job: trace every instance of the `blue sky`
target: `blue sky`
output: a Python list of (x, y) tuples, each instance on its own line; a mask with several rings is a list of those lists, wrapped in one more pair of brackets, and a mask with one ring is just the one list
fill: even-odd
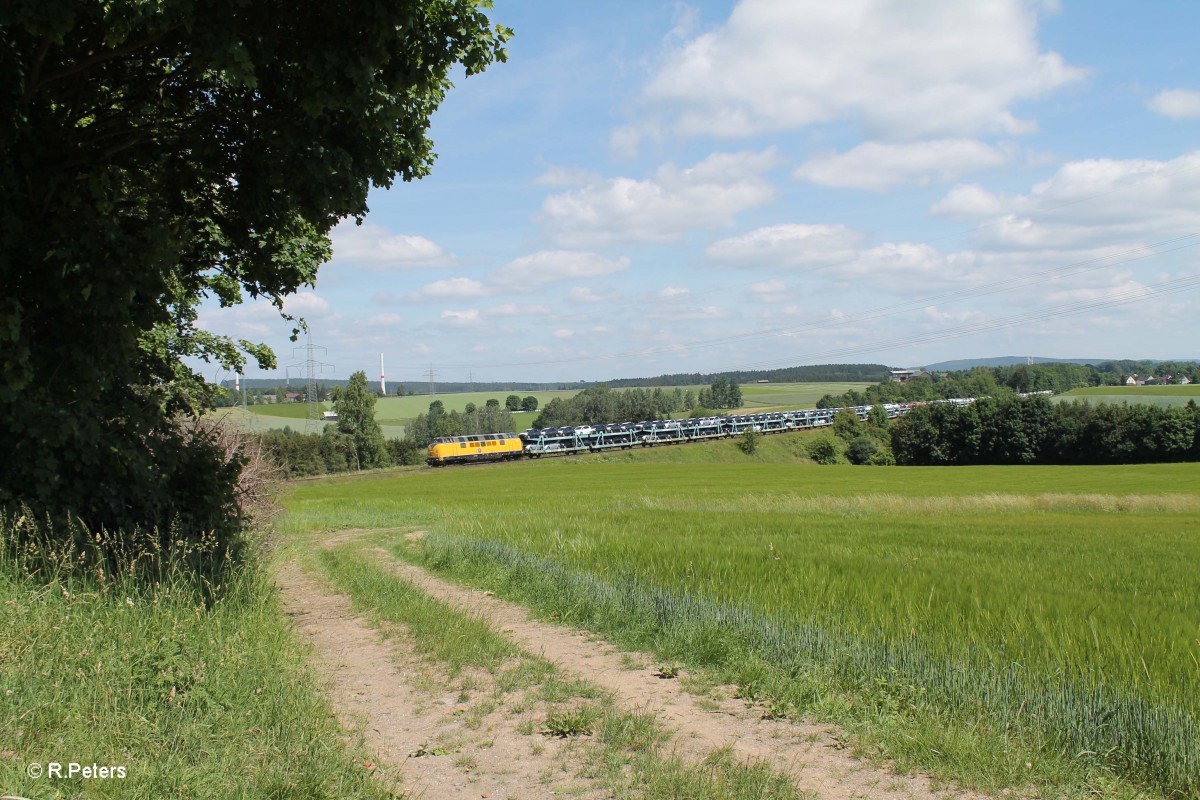
[[(497, 0), (492, 19), (515, 29), (507, 62), (457, 84), (435, 116), (431, 132), (439, 158), (429, 179), (373, 192), (366, 222), (335, 228), (333, 260), (286, 307), (306, 319), (336, 378), (361, 369), (376, 380), (382, 352), (390, 382), (419, 382), (431, 365), (442, 381), (569, 381), (842, 362), (916, 366), (949, 359), (1004, 355), (1123, 358), (1200, 358), (1200, 76), (1195, 57), (1196, 5), (1186, 2), (1121, 3), (1018, 0), (751, 0), (712, 2)], [(267, 306), (249, 303), (230, 309), (204, 308), (200, 323), (216, 332), (263, 341), (275, 347), (282, 366), (293, 362), (289, 326)]]

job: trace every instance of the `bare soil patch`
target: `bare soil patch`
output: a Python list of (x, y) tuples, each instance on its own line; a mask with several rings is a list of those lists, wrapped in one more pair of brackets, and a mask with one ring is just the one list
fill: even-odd
[(581, 742), (520, 734), (521, 716), (499, 710), (481, 717), (470, 714), (469, 701), (488, 690), (477, 675), (453, 683), (437, 673), (405, 647), (403, 635), (385, 640), (380, 631), (359, 618), (346, 597), (330, 592), (292, 563), (281, 568), (277, 579), (287, 612), (314, 649), (317, 670), (327, 679), (331, 701), (343, 726), (351, 730), (361, 727), (366, 743), (379, 761), (380, 770), (399, 781), (414, 796), (428, 800), (549, 798), (567, 794), (585, 799), (608, 796), (576, 775), (574, 752)]

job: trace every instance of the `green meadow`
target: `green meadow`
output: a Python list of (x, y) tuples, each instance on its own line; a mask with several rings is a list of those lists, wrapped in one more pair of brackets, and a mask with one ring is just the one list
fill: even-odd
[(827, 394), (840, 395), (852, 390), (862, 391), (873, 383), (846, 382), (844, 383), (815, 383), (745, 384), (741, 385), (745, 408), (752, 409), (776, 407), (782, 409), (799, 409), (815, 407), (818, 400)]
[[(557, 460), (330, 480), (299, 485), (287, 496), (284, 526), (304, 531), (419, 526), (431, 532), (416, 553), (399, 539), (394, 552), (621, 641), (709, 669), (780, 711), (837, 720), (904, 766), (920, 767), (985, 789), (1033, 783), (1054, 788), (1089, 786), (1120, 795), (1111, 780), (1190, 797), (1200, 796), (1197, 724), (1200, 709), (1200, 464), (1099, 467), (878, 468), (788, 463), (786, 448), (773, 463), (713, 459), (706, 463), (617, 463), (602, 458)], [(683, 454), (697, 446), (660, 450)]]
[(1085, 400), (1090, 403), (1122, 403), (1164, 406), (1183, 406), (1192, 401), (1200, 402), (1200, 385), (1193, 384), (1182, 386), (1177, 385), (1155, 386), (1115, 386), (1089, 387), (1076, 389), (1058, 396), (1059, 401)]

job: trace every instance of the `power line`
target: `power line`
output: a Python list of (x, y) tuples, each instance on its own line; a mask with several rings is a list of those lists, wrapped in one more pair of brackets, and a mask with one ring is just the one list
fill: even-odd
[(306, 325), (306, 345), (302, 348), (293, 348), (293, 358), (297, 357), (297, 352), (302, 351), (305, 355), (304, 360), (285, 367), (289, 382), (293, 369), (306, 378), (305, 400), (306, 406), (305, 433), (319, 432), (323, 425), (323, 418), (318, 398), (317, 375), (327, 369), (332, 371), (333, 365), (317, 360), (315, 356), (316, 351), (327, 352), (327, 348), (312, 344), (311, 330)]

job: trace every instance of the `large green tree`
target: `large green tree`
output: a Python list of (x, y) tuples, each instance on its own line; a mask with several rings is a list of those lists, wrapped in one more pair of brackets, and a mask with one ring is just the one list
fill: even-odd
[(275, 362), (267, 347), (208, 334), (197, 327), (198, 306), (207, 296), (228, 307), (248, 298), (265, 298), (282, 310), (284, 296), (315, 281), (318, 266), (331, 255), (327, 234), (340, 219), (365, 215), (368, 188), (424, 176), (435, 159), (427, 128), (458, 64), (468, 76), (500, 58), (509, 31), (488, 21), (483, 0), (319, 0), (11, 0), (0, 5), (0, 374), (0, 505), (24, 504), (52, 514), (75, 513), (94, 527), (160, 526), (193, 531), (235, 523), (237, 459), (227, 460), (207, 435), (182, 431), (176, 420), (198, 413), (211, 402), (211, 388), (183, 362), (189, 356), (239, 370), (248, 356), (266, 368)]
[(366, 373), (360, 370), (352, 374), (346, 387), (335, 388), (333, 395), (333, 407), (338, 417), (337, 432), (347, 435), (354, 444), (355, 464), (360, 469), (386, 466), (388, 462), (386, 444), (380, 426), (375, 418), (376, 394), (368, 389)]

